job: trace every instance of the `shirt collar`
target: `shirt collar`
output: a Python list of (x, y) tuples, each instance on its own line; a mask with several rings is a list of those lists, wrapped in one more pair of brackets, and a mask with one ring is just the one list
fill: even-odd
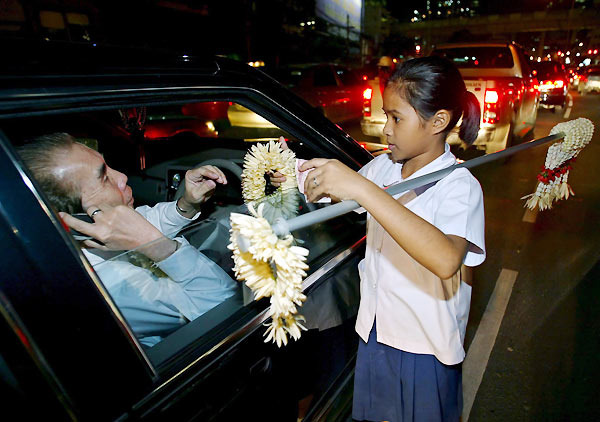
[[(445, 148), (444, 153), (420, 169), (415, 172), (410, 176), (404, 180), (408, 180), (443, 169), (456, 164), (456, 158), (450, 150), (449, 144), (445, 143)], [(402, 164), (398, 164), (400, 169), (402, 168)]]

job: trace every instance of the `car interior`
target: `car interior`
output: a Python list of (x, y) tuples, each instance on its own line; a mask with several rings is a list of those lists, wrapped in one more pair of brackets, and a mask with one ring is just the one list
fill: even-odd
[[(229, 243), (229, 216), (231, 212), (248, 213), (242, 197), (241, 174), (246, 153), (254, 143), (276, 140), (282, 135), (299, 158), (311, 158), (320, 153), (308, 140), (301, 140), (274, 125), (253, 127), (252, 123), (256, 118), (254, 111), (246, 112), (247, 124), (234, 126), (228, 117), (228, 111), (238, 107), (238, 103), (221, 101), (192, 102), (129, 107), (125, 108), (18, 118), (3, 122), (3, 131), (16, 147), (40, 135), (58, 132), (68, 132), (80, 142), (102, 153), (108, 165), (127, 175), (137, 206), (175, 200), (183, 193), (185, 173), (189, 169), (208, 164), (218, 167), (225, 173), (229, 184), (217, 188), (213, 197), (203, 206), (200, 218), (177, 234), (186, 238), (194, 247), (224, 270), (230, 278), (235, 279)], [(266, 307), (268, 303), (264, 299), (256, 306), (251, 291), (240, 283), (236, 293), (201, 316), (165, 336), (155, 345), (145, 350), (150, 362), (158, 368), (190, 344), (211, 346), (219, 334), (230, 330), (234, 320), (239, 322), (247, 307)], [(311, 274), (344, 248), (356, 234), (346, 228), (350, 226), (364, 231), (364, 216), (352, 213), (292, 233), (298, 244), (311, 250), (307, 262)], [(358, 293), (353, 287), (333, 300), (341, 313), (347, 313), (346, 304), (354, 302)], [(301, 214), (325, 205), (307, 203), (298, 191), (298, 213)], [(118, 259), (129, 259), (135, 250), (119, 255)], [(318, 321), (307, 321), (308, 326), (318, 326)], [(324, 319), (336, 314), (334, 309)]]

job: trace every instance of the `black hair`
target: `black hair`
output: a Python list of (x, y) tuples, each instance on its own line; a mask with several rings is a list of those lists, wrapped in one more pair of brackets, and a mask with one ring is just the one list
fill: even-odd
[(81, 212), (83, 212), (81, 201), (81, 197), (74, 184), (74, 181), (64, 180), (54, 172), (61, 157), (68, 154), (76, 141), (72, 136), (66, 133), (52, 133), (54, 134), (44, 135), (29, 141), (16, 149), (25, 164), (32, 173), (37, 182), (53, 207), (58, 211), (66, 212), (71, 214)]
[(480, 106), (479, 102), (473, 93), (467, 91), (465, 84), (460, 73), (454, 64), (446, 58), (435, 56), (430, 56), (406, 61), (393, 73), (387, 83), (387, 87), (397, 87), (400, 94), (415, 110), (422, 119), (427, 120), (434, 116), (436, 112), (443, 109), (451, 112), (451, 119), (445, 131), (445, 136), (454, 128), (462, 115), (462, 121), (459, 131), (459, 136), (466, 144), (470, 145), (476, 140), (480, 125)]

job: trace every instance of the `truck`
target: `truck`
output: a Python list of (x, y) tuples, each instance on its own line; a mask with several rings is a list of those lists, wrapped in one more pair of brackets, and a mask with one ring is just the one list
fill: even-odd
[[(471, 42), (440, 45), (432, 51), (432, 55), (446, 57), (456, 65), (464, 79), (467, 90), (475, 94), (480, 103), (481, 111), (480, 130), (477, 138), (473, 145), (487, 153), (495, 152), (511, 146), (515, 141), (533, 133), (539, 104), (539, 85), (522, 47), (513, 42)], [(451, 145), (460, 145), (461, 141), (458, 137), (458, 128), (454, 128), (446, 140)]]
[[(431, 54), (446, 57), (456, 65), (464, 79), (467, 90), (473, 93), (479, 101), (481, 109), (480, 129), (476, 140), (473, 145), (476, 149), (491, 153), (507, 148), (518, 139), (522, 139), (533, 133), (539, 104), (539, 84), (521, 46), (512, 42), (447, 43), (434, 49)], [(364, 96), (363, 116), (361, 120), (361, 128), (365, 135), (378, 136), (383, 144), (386, 140), (382, 132), (386, 120), (382, 108), (381, 90), (374, 85), (366, 89)], [(448, 144), (466, 148), (458, 136), (458, 126), (449, 133), (447, 140)]]

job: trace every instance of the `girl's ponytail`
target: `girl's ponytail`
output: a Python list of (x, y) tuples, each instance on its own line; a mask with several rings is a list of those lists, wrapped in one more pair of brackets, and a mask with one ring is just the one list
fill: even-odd
[(463, 107), (462, 122), (459, 129), (459, 136), (467, 145), (471, 145), (477, 138), (480, 127), (480, 123), (481, 113), (479, 101), (473, 93), (465, 90), (462, 99)]

